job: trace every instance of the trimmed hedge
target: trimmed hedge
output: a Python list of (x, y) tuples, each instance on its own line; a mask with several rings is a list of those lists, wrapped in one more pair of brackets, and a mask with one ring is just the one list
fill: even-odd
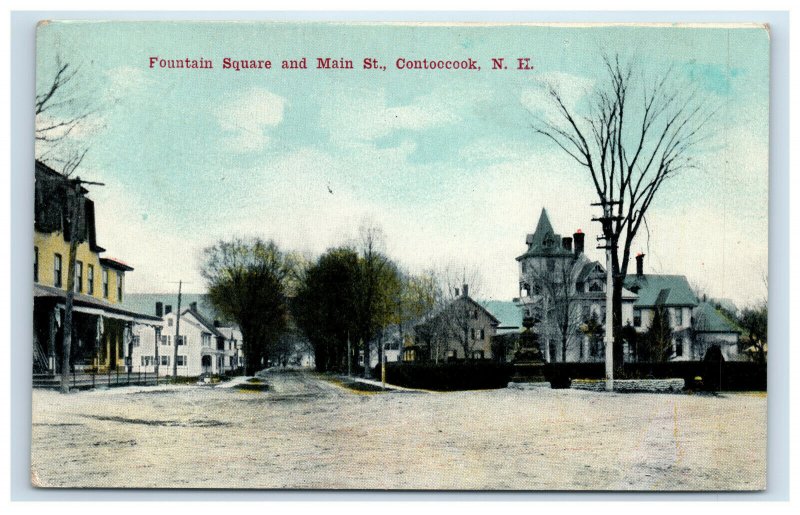
[[(767, 391), (767, 365), (749, 362), (679, 361), (666, 362), (624, 363), (619, 379), (654, 379), (683, 378), (687, 389), (715, 391)], [(572, 379), (603, 379), (605, 375), (605, 363), (547, 363), (544, 368), (544, 375), (554, 388), (568, 387)], [(702, 381), (695, 381), (698, 376)]]
[[(497, 389), (507, 387), (512, 374), (512, 365), (505, 363), (499, 363), (486, 360), (436, 364), (432, 363), (404, 363), (394, 362), (386, 364), (386, 381), (391, 384), (405, 387), (444, 391), (450, 391), (484, 389)], [(381, 378), (380, 364), (374, 370), (373, 378)]]

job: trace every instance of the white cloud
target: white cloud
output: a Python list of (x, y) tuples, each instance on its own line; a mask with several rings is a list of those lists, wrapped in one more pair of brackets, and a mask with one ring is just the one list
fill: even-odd
[(354, 141), (373, 141), (399, 130), (418, 131), (455, 124), (461, 120), (460, 110), (471, 107), (473, 102), (485, 96), (486, 92), (480, 89), (467, 90), (455, 86), (447, 88), (440, 88), (416, 97), (401, 105), (390, 105), (385, 89), (348, 89), (332, 93), (332, 99), (321, 108), (320, 119), (321, 125), (329, 130), (332, 142), (350, 146)]
[(103, 93), (109, 98), (106, 99), (114, 101), (122, 99), (132, 94), (140, 92), (153, 85), (155, 81), (142, 68), (131, 66), (119, 66), (106, 71), (105, 73), (108, 83), (107, 87), (103, 89)]
[(221, 129), (228, 133), (222, 145), (234, 151), (243, 153), (261, 150), (267, 145), (269, 138), (266, 134), (267, 129), (279, 125), (283, 119), (286, 99), (262, 88), (253, 88), (233, 98), (219, 106), (214, 113)]

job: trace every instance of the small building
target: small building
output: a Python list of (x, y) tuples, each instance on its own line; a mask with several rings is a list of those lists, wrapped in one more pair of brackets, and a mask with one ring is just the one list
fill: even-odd
[(741, 350), (740, 339), (742, 332), (735, 322), (729, 319), (723, 312), (710, 302), (700, 302), (693, 312), (693, 330), (694, 340), (689, 359), (699, 360), (704, 358), (709, 349), (713, 346), (718, 346), (725, 361), (743, 361), (748, 359), (746, 354)]
[[(411, 334), (405, 333), (403, 335), (397, 325), (392, 325), (387, 328), (378, 336), (370, 341), (370, 367), (374, 368), (380, 363), (381, 351), (383, 351), (385, 362), (397, 362), (401, 360), (403, 347), (405, 343), (412, 344)], [(364, 351), (360, 350), (358, 358), (358, 364), (363, 367), (364, 361)]]
[(520, 347), (520, 335), (523, 330), (523, 310), (517, 301), (509, 301), (489, 300), (487, 301), (480, 301), (481, 305), (499, 321), (495, 334), (492, 339), (492, 359), (501, 362), (510, 362), (514, 360), (516, 354)]
[(414, 327), (414, 345), (404, 347), (403, 361), (434, 361), (436, 362), (471, 359), (492, 359), (492, 341), (501, 322), (483, 306), (469, 296), (468, 285), (465, 284), (460, 292), (456, 288), (454, 298), (419, 321)]
[[(171, 306), (165, 306), (162, 317), (163, 331), (157, 340), (149, 338), (149, 334), (140, 335), (133, 350), (133, 372), (156, 373), (161, 376), (172, 376), (174, 369), (178, 376), (193, 377), (205, 374), (215, 375), (235, 372), (244, 366), (241, 347), (242, 335), (236, 327), (222, 327), (221, 324), (210, 321), (198, 311), (197, 304), (193, 302), (180, 312), (180, 325), (178, 333), (178, 314), (172, 311)], [(157, 316), (161, 308), (158, 304), (156, 308)]]

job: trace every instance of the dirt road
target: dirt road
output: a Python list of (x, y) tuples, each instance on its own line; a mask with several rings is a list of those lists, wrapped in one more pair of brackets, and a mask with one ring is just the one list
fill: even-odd
[(611, 394), (569, 390), (499, 390), (444, 393), (393, 392), (372, 394), (353, 392), (307, 372), (268, 373), (269, 392), (244, 392), (237, 389), (190, 386), (156, 388), (121, 388), (64, 395), (51, 391), (33, 391), (32, 481), (41, 486), (231, 488), (264, 488), (606, 490), (647, 490), (760, 489), (766, 485), (766, 395), (726, 394), (718, 397), (662, 394)]

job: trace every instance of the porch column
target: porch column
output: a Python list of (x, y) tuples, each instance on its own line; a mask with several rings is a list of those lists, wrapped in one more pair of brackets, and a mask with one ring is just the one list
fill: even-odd
[(122, 337), (123, 356), (125, 365), (125, 372), (132, 372), (132, 322), (125, 322), (123, 326)]
[(59, 309), (55, 306), (48, 314), (48, 348), (47, 361), (48, 371), (52, 373), (56, 373), (56, 345), (57, 325), (58, 327), (57, 318), (59, 315)]
[(157, 326), (154, 326), (154, 345), (155, 349), (154, 352), (154, 356), (155, 362), (154, 369), (156, 376), (158, 376), (159, 370), (159, 349), (161, 337), (161, 328)]
[(103, 331), (104, 329), (102, 316), (98, 315), (96, 319), (96, 330), (94, 346), (93, 359), (93, 365), (96, 372), (99, 371), (100, 361), (101, 341), (102, 343)]

